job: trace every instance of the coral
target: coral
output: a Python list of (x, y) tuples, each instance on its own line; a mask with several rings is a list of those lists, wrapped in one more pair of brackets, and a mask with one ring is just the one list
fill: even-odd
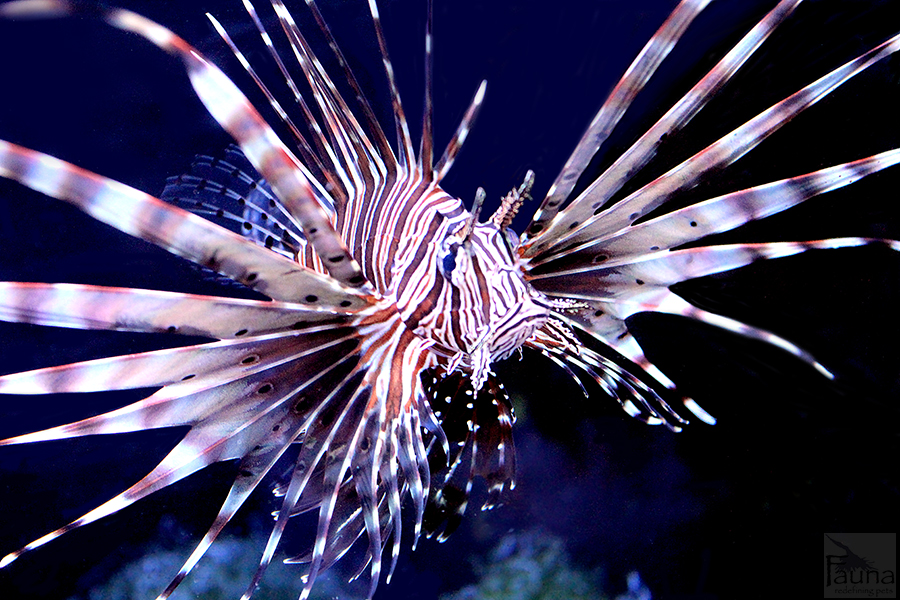
[[(237, 539), (221, 539), (208, 550), (202, 561), (204, 568), (197, 569), (172, 595), (172, 600), (235, 600), (245, 589), (246, 583), (258, 565), (259, 557), (248, 542)], [(181, 552), (159, 551), (147, 555), (126, 567), (101, 587), (95, 587), (85, 596), (72, 597), (68, 600), (143, 600), (155, 597), (182, 565), (185, 558)], [(303, 587), (302, 571), (273, 560), (260, 587), (254, 595), (254, 600), (282, 600), (296, 597), (297, 591)], [(333, 572), (329, 571), (318, 578), (309, 600), (323, 600), (337, 598), (352, 600), (357, 598)]]
[[(598, 569), (588, 573), (571, 563), (562, 539), (539, 531), (529, 531), (505, 535), (492, 551), (486, 561), (475, 568), (481, 577), (479, 582), (442, 597), (442, 600), (555, 600), (562, 598), (570, 600), (600, 600), (610, 597), (601, 590), (602, 572)], [(651, 600), (650, 590), (641, 582), (638, 572), (631, 572), (628, 577), (628, 592), (615, 600)]]

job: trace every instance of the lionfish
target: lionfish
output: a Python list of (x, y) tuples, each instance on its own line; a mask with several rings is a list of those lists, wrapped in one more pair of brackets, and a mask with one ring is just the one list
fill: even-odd
[(0, 393), (21, 395), (157, 388), (149, 397), (105, 414), (0, 441), (4, 445), (183, 426), (189, 431), (149, 475), (94, 510), (3, 557), (0, 567), (76, 528), (99, 520), (218, 461), (238, 461), (237, 475), (211, 527), (159, 598), (171, 595), (266, 476), (292, 448), (290, 472), (274, 489), (280, 501), (271, 533), (244, 598), (250, 597), (275, 553), (291, 517), (317, 510), (317, 531), (310, 552), (287, 560), (307, 565), (301, 598), (308, 597), (318, 574), (342, 558), (358, 542), (363, 545), (371, 598), (382, 575), (382, 556), (389, 551), (388, 581), (400, 556), (404, 505), (411, 514), (413, 546), (422, 533), (446, 537), (458, 525), (476, 475), (487, 480), (489, 508), (514, 486), (513, 410), (493, 365), (525, 348), (543, 354), (575, 379), (593, 381), (631, 417), (679, 431), (692, 416), (711, 425), (716, 420), (646, 358), (626, 319), (642, 311), (679, 315), (779, 347), (830, 378), (835, 376), (804, 349), (774, 333), (698, 307), (670, 289), (680, 282), (810, 250), (881, 244), (900, 251), (898, 241), (856, 237), (773, 243), (697, 244), (699, 240), (775, 214), (898, 163), (898, 149), (716, 196), (666, 212), (666, 202), (735, 162), (804, 110), (900, 47), (900, 34), (834, 68), (640, 187), (628, 185), (670, 138), (686, 126), (795, 10), (801, 0), (781, 0), (653, 125), (597, 175), (591, 162), (637, 96), (710, 0), (682, 0), (614, 86), (520, 236), (511, 229), (513, 217), (532, 198), (533, 172), (507, 194), (491, 217), (482, 220), (483, 189), (468, 206), (441, 188), (486, 95), (482, 82), (449, 144), (438, 159), (433, 137), (432, 4), (426, 5), (424, 114), (417, 145), (404, 111), (375, 0), (367, 2), (390, 94), (393, 132), (385, 130), (314, 1), (305, 2), (338, 67), (329, 74), (285, 3), (271, 0), (275, 25), (246, 0), (243, 6), (296, 104), (287, 107), (215, 17), (208, 17), (291, 138), (286, 143), (223, 72), (173, 31), (128, 10), (51, 0), (17, 0), (0, 5), (4, 19), (87, 14), (142, 37), (180, 60), (199, 99), (237, 144), (219, 158), (198, 157), (190, 173), (170, 180), (160, 199), (40, 152), (0, 140), (0, 174), (197, 264), (204, 276), (221, 275), (256, 297), (240, 298), (76, 284), (0, 282), (0, 320), (49, 326), (199, 336), (199, 343), (0, 376)]

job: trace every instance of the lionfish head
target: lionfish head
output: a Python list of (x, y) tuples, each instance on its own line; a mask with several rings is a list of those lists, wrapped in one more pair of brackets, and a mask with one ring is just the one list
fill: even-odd
[(443, 238), (438, 241), (434, 267), (443, 283), (430, 311), (431, 318), (423, 318), (417, 331), (434, 339), (439, 351), (442, 347), (452, 357), (451, 368), (461, 364), (473, 373), (472, 378), (477, 390), (486, 379), (491, 363), (507, 357), (520, 347), (550, 316), (549, 310), (537, 302), (540, 296), (526, 280), (519, 256), (519, 238), (508, 226), (534, 181), (530, 171), (523, 185), (506, 196), (501, 206), (487, 223), (479, 223), (479, 216), (485, 193), (479, 188), (472, 211), (461, 225), (449, 228)]

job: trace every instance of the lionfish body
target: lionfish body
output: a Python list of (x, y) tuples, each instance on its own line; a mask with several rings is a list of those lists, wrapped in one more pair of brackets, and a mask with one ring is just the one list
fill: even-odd
[[(811, 249), (883, 244), (900, 250), (898, 242), (865, 238), (685, 247), (699, 239), (774, 214), (899, 162), (898, 149), (723, 195), (660, 215), (657, 210), (673, 195), (739, 159), (785, 123), (852, 77), (900, 48), (898, 35), (816, 80), (638, 189), (615, 196), (654, 156), (662, 139), (684, 127), (795, 9), (800, 0), (782, 0), (678, 102), (596, 179), (577, 185), (594, 155), (671, 49), (708, 1), (683, 0), (645, 47), (602, 106), (520, 238), (510, 229), (511, 219), (530, 195), (533, 177), (508, 193), (491, 219), (480, 222), (481, 190), (472, 209), (440, 188), (485, 96), (482, 84), (445, 154), (435, 163), (431, 126), (431, 8), (426, 35), (426, 98), (420, 148), (414, 149), (373, 0), (370, 6), (393, 102), (394, 132), (384, 132), (313, 2), (308, 3), (355, 98), (340, 93), (281, 1), (271, 2), (285, 38), (306, 82), (298, 86), (252, 4), (244, 6), (296, 100), (297, 111), (282, 106), (217, 20), (212, 22), (294, 138), (285, 144), (232, 82), (189, 44), (168, 30), (127, 10), (94, 11), (116, 28), (137, 33), (181, 60), (201, 101), (239, 146), (219, 159), (199, 157), (191, 174), (172, 179), (160, 199), (38, 152), (0, 141), (0, 174), (77, 207), (107, 224), (214, 271), (268, 298), (258, 300), (73, 284), (0, 283), (0, 318), (7, 321), (82, 328), (185, 334), (215, 340), (207, 343), (78, 363), (0, 377), (0, 394), (38, 394), (160, 387), (146, 399), (99, 416), (2, 441), (2, 445), (189, 425), (187, 434), (147, 477), (84, 516), (6, 556), (1, 567), (70, 530), (104, 517), (217, 461), (239, 461), (238, 475), (214, 523), (161, 597), (171, 595), (250, 494), (291, 446), (300, 447), (289, 476), (276, 490), (282, 498), (275, 525), (245, 597), (249, 597), (272, 559), (290, 516), (318, 510), (317, 534), (310, 553), (289, 560), (308, 564), (304, 598), (318, 575), (361, 540), (374, 594), (388, 547), (392, 572), (400, 550), (403, 505), (411, 506), (416, 540), (421, 531), (449, 535), (464, 510), (474, 475), (487, 479), (491, 507), (513, 483), (512, 407), (491, 365), (524, 347), (539, 351), (572, 374), (585, 373), (633, 417), (679, 430), (689, 414), (711, 423), (714, 419), (689, 398), (680, 399), (687, 411), (677, 412), (664, 398), (678, 398), (673, 382), (647, 360), (625, 321), (643, 311), (682, 315), (776, 345), (831, 376), (809, 353), (777, 335), (695, 307), (670, 290), (672, 284)], [(82, 10), (62, 2), (23, 0), (0, 5), (2, 16), (45, 16)], [(305, 129), (291, 118), (300, 113)]]

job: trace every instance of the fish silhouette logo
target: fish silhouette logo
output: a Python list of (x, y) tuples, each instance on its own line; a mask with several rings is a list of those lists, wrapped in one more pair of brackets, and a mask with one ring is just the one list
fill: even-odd
[(834, 558), (838, 560), (834, 564), (835, 570), (847, 572), (859, 569), (865, 571), (874, 570), (873, 562), (866, 558), (856, 554), (846, 545), (832, 538), (826, 534), (826, 537), (847, 554), (843, 557), (832, 555), (827, 558)]

